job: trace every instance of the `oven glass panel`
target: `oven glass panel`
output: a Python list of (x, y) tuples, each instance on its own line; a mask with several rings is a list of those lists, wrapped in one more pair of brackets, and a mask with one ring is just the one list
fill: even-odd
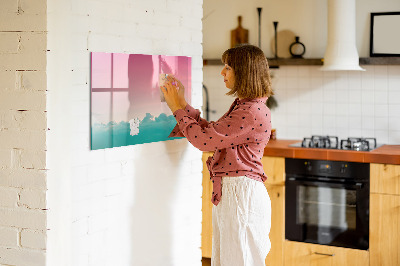
[(297, 201), (298, 205), (297, 210), (298, 211), (297, 220), (297, 224), (305, 224), (309, 226), (317, 226), (321, 228), (335, 228), (344, 231), (350, 229), (356, 229), (356, 191), (342, 188), (317, 187), (311, 186), (297, 186)]

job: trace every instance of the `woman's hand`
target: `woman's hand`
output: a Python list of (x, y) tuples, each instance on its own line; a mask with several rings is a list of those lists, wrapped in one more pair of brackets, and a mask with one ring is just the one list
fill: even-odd
[(185, 89), (183, 85), (180, 80), (178, 80), (175, 76), (171, 75), (168, 75), (168, 80), (170, 80), (174, 83), (171, 84), (174, 84), (178, 86), (178, 92), (179, 102), (183, 109), (184, 108), (185, 108), (187, 104), (187, 103), (185, 99), (184, 92), (185, 94)]
[[(174, 114), (176, 110), (185, 108), (186, 105), (182, 106), (181, 101), (182, 103), (182, 92), (179, 92), (184, 90), (184, 87), (182, 90), (180, 86), (182, 84), (176, 80), (176, 79), (169, 76), (168, 76), (167, 80), (164, 84), (164, 86), (160, 87), (164, 95), (165, 100), (168, 106)], [(178, 85), (178, 87), (174, 85), (174, 84)]]

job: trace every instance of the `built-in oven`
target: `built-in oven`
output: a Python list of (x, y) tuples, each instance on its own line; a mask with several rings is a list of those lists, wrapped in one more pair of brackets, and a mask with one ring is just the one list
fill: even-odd
[(293, 159), (287, 158), (285, 162), (286, 175), (285, 216), (285, 236), (288, 240), (312, 243), (367, 250), (369, 245), (369, 164), (365, 163), (299, 159)]

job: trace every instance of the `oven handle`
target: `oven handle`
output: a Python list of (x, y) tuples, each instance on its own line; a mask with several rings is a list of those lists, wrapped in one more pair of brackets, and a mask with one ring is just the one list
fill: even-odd
[(339, 185), (344, 186), (349, 188), (360, 189), (363, 187), (363, 183), (361, 182), (352, 183), (342, 182), (323, 181), (319, 180), (313, 181), (305, 180), (301, 178), (292, 177), (288, 177), (287, 180), (288, 181), (292, 181), (306, 185), (316, 185), (321, 184), (330, 185), (328, 184)]

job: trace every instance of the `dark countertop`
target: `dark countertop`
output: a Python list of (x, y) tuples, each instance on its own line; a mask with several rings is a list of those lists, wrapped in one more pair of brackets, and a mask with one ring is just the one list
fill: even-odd
[(400, 164), (400, 145), (383, 145), (369, 152), (363, 151), (341, 150), (312, 148), (290, 147), (289, 145), (302, 141), (300, 140), (270, 140), (264, 151), (264, 156), (269, 156), (293, 158), (325, 160), (343, 161), (356, 162), (374, 163), (393, 164)]

